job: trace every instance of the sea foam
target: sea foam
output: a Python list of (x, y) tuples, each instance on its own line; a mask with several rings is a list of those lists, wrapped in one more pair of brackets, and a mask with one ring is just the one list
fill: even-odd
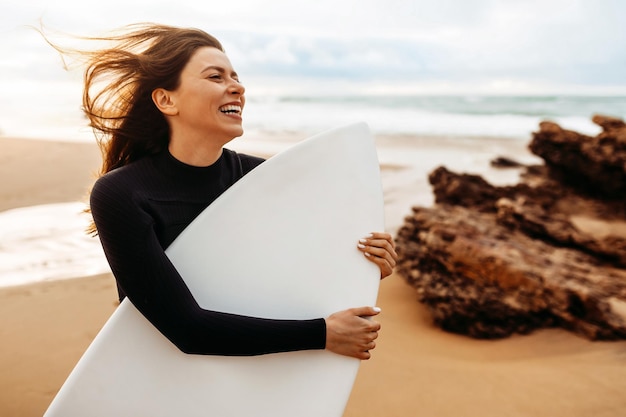
[(98, 238), (87, 235), (85, 230), (89, 222), (89, 216), (82, 212), (85, 207), (83, 203), (73, 202), (67, 203), (49, 204), (8, 210), (0, 213), (0, 287), (18, 285), (48, 280), (53, 280), (93, 275), (110, 271)]

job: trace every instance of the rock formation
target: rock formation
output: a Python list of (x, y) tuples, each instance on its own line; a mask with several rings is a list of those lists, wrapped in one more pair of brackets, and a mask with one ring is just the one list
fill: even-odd
[(437, 204), (432, 208), (415, 207), (396, 237), (400, 259), (397, 271), (417, 289), (418, 299), (428, 307), (436, 324), (447, 330), (480, 338), (499, 338), (515, 333), (526, 333), (541, 327), (561, 326), (591, 339), (626, 339), (626, 233), (593, 233), (580, 226), (580, 220), (626, 227), (626, 124), (619, 119), (597, 116), (593, 119), (604, 131), (594, 138), (566, 130), (551, 122), (542, 122), (528, 148), (546, 162), (543, 166), (527, 166), (520, 183), (513, 186), (495, 187), (477, 175), (456, 174), (441, 166), (429, 175)]
[(534, 135), (529, 147), (532, 152), (541, 157), (552, 175), (560, 181), (576, 188), (579, 192), (601, 198), (618, 199), (623, 198), (626, 192), (626, 126), (622, 120), (600, 116), (595, 116), (592, 120), (603, 128), (603, 132), (596, 137), (585, 136), (572, 131), (565, 130), (553, 122), (544, 122), (540, 124), (540, 131)]

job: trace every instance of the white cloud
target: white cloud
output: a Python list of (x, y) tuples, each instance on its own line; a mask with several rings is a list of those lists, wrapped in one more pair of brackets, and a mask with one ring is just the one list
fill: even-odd
[[(65, 0), (35, 0), (0, 7), (0, 28), (5, 34), (20, 24), (36, 24), (41, 16), (51, 28), (81, 34), (93, 34), (136, 21), (154, 21), (182, 26), (196, 26), (216, 35), (223, 41), (232, 60), (244, 78), (266, 76), (350, 77), (384, 83), (391, 79), (416, 83), (425, 80), (442, 85), (463, 83), (489, 85), (514, 85), (559, 83), (626, 86), (626, 30), (622, 20), (626, 15), (626, 3), (619, 0), (524, 0), (516, 1), (494, 0), (385, 0), (321, 0), (305, 3), (288, 0), (240, 0), (236, 2), (181, 0), (176, 2), (152, 0), (109, 0), (105, 3), (84, 1), (79, 4)], [(7, 45), (6, 36), (0, 42), (0, 52), (15, 48)]]

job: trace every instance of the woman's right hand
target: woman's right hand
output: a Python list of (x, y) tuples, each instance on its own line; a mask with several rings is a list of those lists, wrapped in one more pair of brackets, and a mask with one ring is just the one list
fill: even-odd
[(360, 307), (346, 310), (335, 313), (326, 318), (326, 349), (335, 353), (363, 360), (367, 360), (371, 357), (370, 350), (374, 349), (376, 345), (375, 340), (381, 327), (379, 323), (368, 318), (380, 314), (380, 309), (373, 307)]

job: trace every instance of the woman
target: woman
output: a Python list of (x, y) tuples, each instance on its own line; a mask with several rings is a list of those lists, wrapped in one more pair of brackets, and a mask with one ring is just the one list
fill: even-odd
[[(242, 132), (242, 113), (245, 103), (245, 90), (219, 42), (213, 37), (199, 30), (150, 24), (130, 26), (124, 33), (102, 39), (114, 45), (88, 54), (83, 103), (85, 112), (96, 132), (103, 152), (102, 176), (97, 180), (91, 192), (90, 205), (96, 228), (117, 283), (120, 299), (127, 297), (155, 327), (182, 351), (195, 354), (233, 355), (252, 355), (310, 349), (327, 349), (336, 353), (361, 359), (368, 359), (381, 325), (366, 318), (378, 314), (379, 309), (372, 307), (358, 307), (311, 320), (275, 320), (229, 314), (201, 309), (164, 251), (185, 227), (206, 207), (235, 182), (262, 162), (260, 158), (233, 152), (222, 147)], [(367, 259), (379, 266), (382, 278), (390, 274), (397, 259), (392, 238), (388, 233), (374, 233), (354, 243)]]

